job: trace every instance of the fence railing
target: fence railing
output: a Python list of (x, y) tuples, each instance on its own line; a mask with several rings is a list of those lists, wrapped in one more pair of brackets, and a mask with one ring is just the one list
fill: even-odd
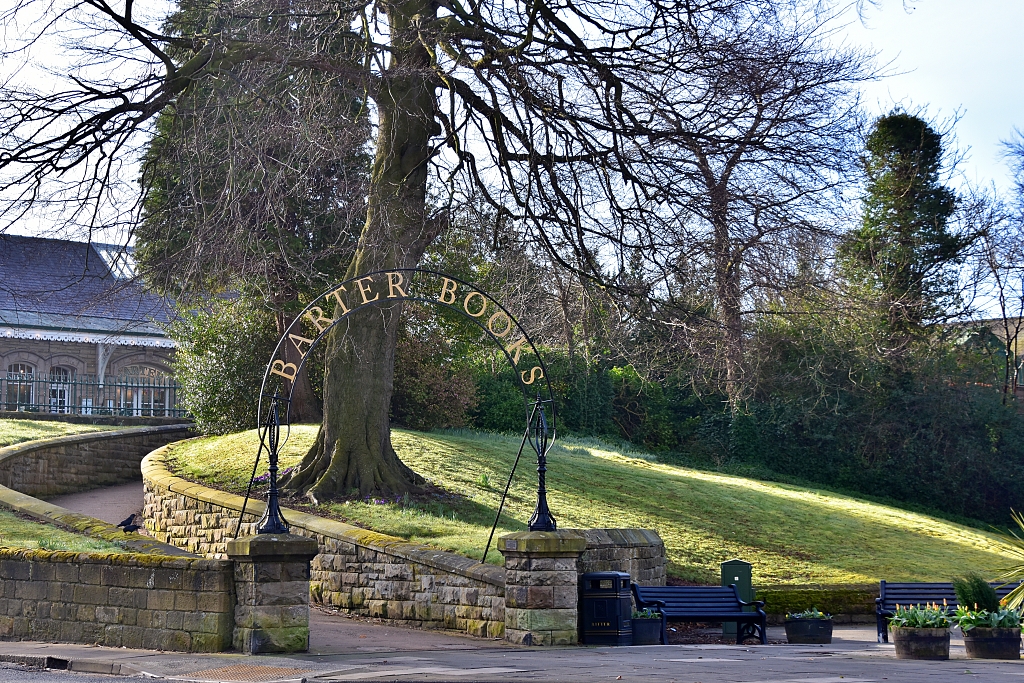
[(0, 374), (0, 410), (32, 412), (153, 417), (184, 417), (186, 411), (177, 404), (179, 386), (170, 376), (140, 377), (131, 376), (105, 377), (102, 384), (96, 376), (77, 376), (70, 378), (57, 378), (15, 373)]

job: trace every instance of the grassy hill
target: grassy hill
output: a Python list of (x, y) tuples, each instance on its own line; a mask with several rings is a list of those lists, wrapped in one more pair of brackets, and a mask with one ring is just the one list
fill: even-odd
[[(985, 532), (924, 515), (832, 493), (666, 465), (615, 450), (595, 440), (560, 440), (549, 454), (549, 503), (560, 528), (611, 527), (655, 528), (665, 541), (672, 576), (717, 583), (719, 562), (736, 557), (752, 562), (755, 584), (846, 584), (893, 580), (947, 580), (970, 569), (987, 573), (1009, 563), (998, 541)], [(420, 433), (395, 429), (392, 439), (403, 462), (452, 494), (419, 499), (351, 501), (326, 505), (324, 510), (360, 526), (479, 558), (519, 443), (519, 438), (473, 433)], [(257, 445), (255, 431), (193, 440), (174, 447), (170, 464), (182, 476), (228, 490), (245, 491)], [(536, 473), (529, 449), (521, 462), (497, 533), (524, 529), (535, 504)], [(316, 427), (296, 426), (283, 450), (282, 467), (294, 465), (313, 441)], [(500, 555), (492, 548), (486, 560), (500, 563)]]
[(48, 421), (25, 419), (0, 419), (0, 447), (7, 446), (27, 441), (50, 438), (73, 434), (114, 429), (113, 427), (87, 424), (73, 424), (54, 421)]

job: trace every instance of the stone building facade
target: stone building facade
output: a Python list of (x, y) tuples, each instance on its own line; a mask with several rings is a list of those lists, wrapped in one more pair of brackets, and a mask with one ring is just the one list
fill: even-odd
[(171, 416), (177, 403), (171, 367), (175, 345), (161, 326), (170, 320), (171, 311), (163, 299), (145, 291), (136, 277), (130, 249), (113, 245), (0, 234), (0, 410), (146, 416)]

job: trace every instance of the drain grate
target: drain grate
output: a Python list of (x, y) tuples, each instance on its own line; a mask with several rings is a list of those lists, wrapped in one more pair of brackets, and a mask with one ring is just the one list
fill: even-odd
[(237, 681), (247, 683), (260, 683), (279, 680), (283, 678), (298, 677), (302, 674), (312, 671), (311, 669), (301, 669), (265, 666), (259, 665), (240, 664), (194, 672), (187, 675), (191, 678), (202, 680), (221, 681)]

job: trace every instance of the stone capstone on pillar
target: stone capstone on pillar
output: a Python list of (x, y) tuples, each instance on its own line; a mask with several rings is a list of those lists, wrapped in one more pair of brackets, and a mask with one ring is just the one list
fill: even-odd
[(577, 560), (587, 547), (586, 537), (574, 529), (549, 532), (520, 532), (502, 536), (498, 548), (505, 560), (505, 640), (518, 645), (570, 645), (578, 642), (578, 603)]
[(235, 649), (250, 654), (277, 652), (300, 652), (308, 650), (309, 634), (309, 607), (310, 561), (318, 552), (317, 542), (313, 539), (290, 534), (261, 534), (232, 540), (227, 543), (227, 556), (235, 562), (234, 571), (236, 599), (233, 644)]

